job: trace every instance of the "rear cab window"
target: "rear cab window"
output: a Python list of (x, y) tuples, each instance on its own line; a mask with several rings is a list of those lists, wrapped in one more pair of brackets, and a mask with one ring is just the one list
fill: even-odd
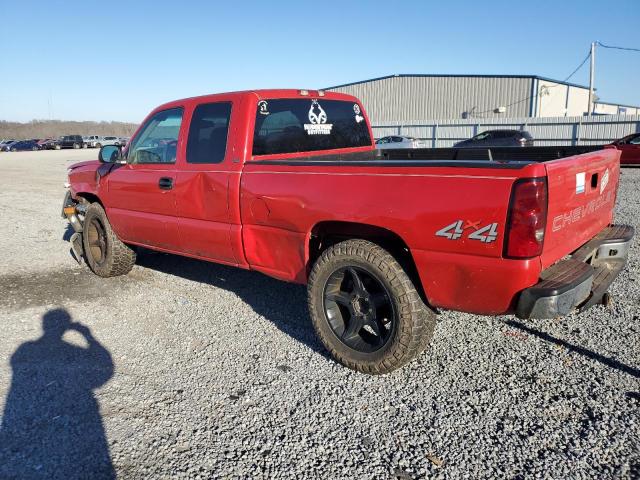
[(189, 131), (187, 146), (187, 163), (204, 164), (210, 164), (221, 163), (225, 158), (229, 125), (230, 121), (232, 106), (231, 102), (217, 102), (215, 103), (207, 103), (198, 105), (194, 111)]
[(372, 142), (368, 126), (359, 104), (346, 100), (334, 100), (307, 97), (291, 99), (271, 99), (258, 101), (253, 141), (253, 156), (294, 153), (370, 146)]

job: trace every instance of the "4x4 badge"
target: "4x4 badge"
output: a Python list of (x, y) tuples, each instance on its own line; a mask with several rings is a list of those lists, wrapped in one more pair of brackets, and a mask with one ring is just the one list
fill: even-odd
[(480, 221), (475, 222), (458, 220), (440, 229), (434, 235), (444, 237), (451, 240), (457, 240), (463, 237), (466, 229), (471, 228), (475, 230), (468, 234), (467, 239), (476, 240), (486, 243), (490, 243), (496, 240), (498, 235), (497, 229), (498, 223), (492, 223), (482, 227), (480, 227)]

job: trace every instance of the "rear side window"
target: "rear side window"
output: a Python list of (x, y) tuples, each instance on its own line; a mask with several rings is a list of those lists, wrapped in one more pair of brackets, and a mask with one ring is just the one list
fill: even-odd
[(263, 100), (258, 103), (253, 145), (253, 155), (281, 154), (366, 146), (371, 145), (369, 130), (359, 105), (353, 102), (305, 98), (306, 99), (281, 99)]
[(187, 163), (221, 163), (224, 159), (226, 151), (227, 139), (232, 106), (231, 102), (220, 102), (197, 105), (192, 118), (189, 133), (187, 147)]

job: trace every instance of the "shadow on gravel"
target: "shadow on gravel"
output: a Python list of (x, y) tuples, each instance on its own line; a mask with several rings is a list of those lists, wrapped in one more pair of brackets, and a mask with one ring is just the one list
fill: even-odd
[(68, 242), (70, 242), (71, 237), (75, 231), (71, 225), (72, 224), (67, 224), (64, 232), (63, 233), (62, 240)]
[(327, 352), (316, 338), (307, 309), (306, 287), (300, 285), (283, 282), (266, 276), (260, 273), (179, 256), (140, 249), (136, 263), (140, 266), (230, 291), (236, 294), (257, 313), (270, 321), (283, 332), (306, 345), (314, 351), (330, 359)]
[(616, 369), (622, 372), (640, 379), (640, 370), (622, 363), (609, 357), (604, 356), (582, 347), (574, 345), (563, 340), (556, 338), (549, 334), (527, 326), (520, 322), (512, 320), (508, 320), (506, 324), (535, 336), (541, 339), (566, 348), (569, 350), (599, 362), (611, 368)]
[[(88, 327), (73, 321), (64, 308), (47, 311), (42, 320), (43, 335), (36, 340), (23, 343), (11, 357), (12, 383), (7, 397), (0, 427), (0, 478), (116, 478), (97, 402), (92, 391), (107, 382), (112, 376), (114, 367), (110, 353), (92, 335)], [(73, 345), (62, 338), (66, 331), (78, 332), (87, 344), (86, 348)]]

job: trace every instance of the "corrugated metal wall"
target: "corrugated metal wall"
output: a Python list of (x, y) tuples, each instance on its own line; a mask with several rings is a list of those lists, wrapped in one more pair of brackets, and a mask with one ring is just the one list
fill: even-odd
[(389, 122), (373, 124), (374, 137), (379, 138), (389, 135), (405, 135), (426, 140), (430, 147), (451, 147), (455, 142), (469, 138), (482, 131), (496, 129), (524, 129), (531, 133), (537, 146), (554, 145), (581, 145), (604, 144), (632, 133), (640, 132), (640, 115), (609, 115), (611, 116), (575, 117), (555, 117), (533, 118), (528, 117), (497, 119), (469, 119), (411, 122)]
[[(530, 98), (532, 91), (532, 78), (504, 77), (399, 76), (328, 89), (334, 91), (354, 95), (362, 101), (373, 124), (395, 121), (403, 122), (441, 118), (463, 118), (465, 112), (470, 118), (523, 117), (530, 114)], [(492, 111), (499, 106), (507, 107), (505, 113), (496, 114)]]

